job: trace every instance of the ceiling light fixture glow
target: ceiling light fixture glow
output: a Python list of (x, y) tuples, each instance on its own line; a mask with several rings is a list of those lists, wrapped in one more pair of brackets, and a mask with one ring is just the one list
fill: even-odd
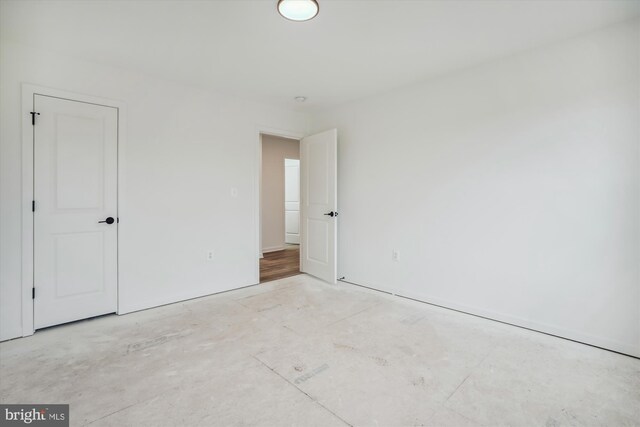
[(319, 6), (317, 0), (279, 0), (277, 6), (278, 12), (285, 18), (294, 21), (306, 21), (315, 17), (319, 11)]

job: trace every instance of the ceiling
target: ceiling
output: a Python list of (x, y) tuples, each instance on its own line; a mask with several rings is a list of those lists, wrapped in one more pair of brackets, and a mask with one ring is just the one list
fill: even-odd
[[(291, 22), (277, 15), (276, 0), (197, 0), (172, 1), (130, 0), (1, 0), (0, 37), (37, 47), (52, 49), (68, 55), (115, 66), (124, 67), (170, 79), (204, 85), (216, 91), (275, 105), (304, 110), (326, 108), (558, 40), (640, 15), (640, 0), (427, 0), (402, 1), (320, 0), (320, 14), (309, 22)], [(298, 104), (292, 99), (300, 94), (308, 98), (304, 104)]]

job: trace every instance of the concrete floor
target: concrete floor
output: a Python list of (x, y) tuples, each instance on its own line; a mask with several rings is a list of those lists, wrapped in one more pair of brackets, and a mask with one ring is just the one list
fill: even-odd
[(119, 317), (112, 316), (39, 331), (34, 336), (0, 344), (0, 400), (4, 403), (71, 403), (71, 425), (252, 425), (359, 426), (594, 425), (623, 426), (640, 424), (640, 360), (553, 337), (349, 285), (330, 286), (302, 274), (266, 284)]

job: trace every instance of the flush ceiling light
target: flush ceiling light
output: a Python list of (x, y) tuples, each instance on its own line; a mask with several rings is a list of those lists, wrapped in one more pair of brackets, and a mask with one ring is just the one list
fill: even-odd
[(294, 21), (306, 21), (315, 17), (319, 11), (319, 6), (316, 0), (279, 0), (277, 6), (278, 12), (285, 18)]
[(295, 101), (301, 103), (306, 101), (306, 97), (302, 96), (298, 96), (294, 98)]

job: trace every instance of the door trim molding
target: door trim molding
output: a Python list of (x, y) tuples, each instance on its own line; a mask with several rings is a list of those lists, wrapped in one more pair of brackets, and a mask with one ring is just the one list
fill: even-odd
[[(34, 301), (32, 297), (34, 262), (33, 254), (34, 230), (34, 221), (32, 209), (32, 202), (34, 198), (34, 146), (34, 128), (30, 114), (33, 110), (34, 98), (35, 94), (116, 108), (118, 117), (117, 142), (118, 157), (117, 155), (118, 218), (122, 217), (124, 211), (124, 164), (126, 141), (126, 103), (119, 101), (45, 87), (33, 84), (23, 83), (21, 88), (22, 94), (22, 151), (21, 216), (22, 220), (21, 233), (21, 300), (22, 322), (22, 337), (34, 334)], [(119, 285), (119, 270), (117, 276), (117, 313), (120, 314), (121, 296)], [(121, 224), (118, 228), (118, 250), (121, 245)], [(119, 264), (120, 250), (117, 255)]]
[[(305, 135), (301, 132), (285, 130), (264, 126), (255, 126), (256, 137), (256, 166), (255, 170), (257, 171), (255, 178), (256, 195), (254, 205), (254, 221), (256, 233), (255, 238), (255, 247), (256, 259), (254, 271), (254, 284), (260, 284), (260, 258), (263, 258), (262, 241), (262, 211), (261, 207), (262, 193), (262, 135), (267, 135), (292, 139), (300, 141)], [(300, 263), (300, 270), (303, 271), (303, 265)], [(302, 240), (302, 236), (299, 238)], [(299, 260), (302, 262), (302, 258)]]

